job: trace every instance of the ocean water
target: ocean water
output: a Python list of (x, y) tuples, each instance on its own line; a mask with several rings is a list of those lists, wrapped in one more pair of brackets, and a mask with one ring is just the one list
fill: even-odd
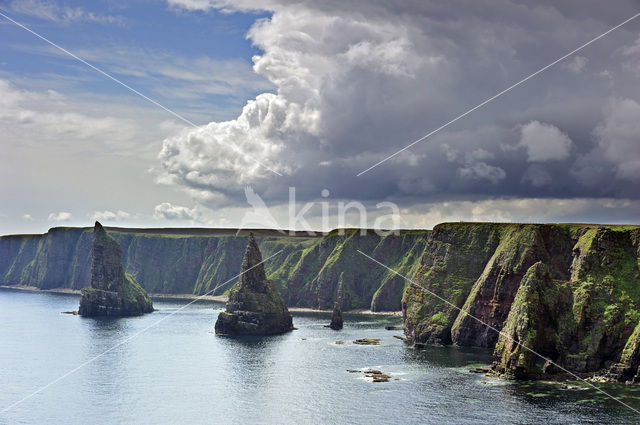
[[(78, 308), (78, 296), (0, 290), (0, 411), (49, 384), (47, 388), (0, 414), (0, 424), (228, 424), (334, 423), (511, 424), (640, 423), (640, 415), (591, 389), (563, 390), (556, 384), (510, 382), (467, 372), (471, 365), (487, 364), (492, 360), (488, 351), (451, 347), (435, 347), (414, 351), (392, 335), (401, 335), (401, 331), (385, 331), (384, 325), (399, 324), (400, 319), (383, 316), (345, 315), (345, 329), (336, 332), (324, 327), (329, 321), (329, 314), (294, 313), (296, 331), (277, 337), (232, 339), (213, 335), (214, 321), (224, 305), (198, 302), (170, 316), (188, 301), (153, 301), (159, 311), (141, 317), (118, 319), (91, 319), (60, 313)], [(640, 388), (609, 384), (603, 388), (640, 410)], [(347, 373), (347, 369), (377, 368), (392, 376), (390, 383), (371, 383), (360, 373)], [(382, 338), (380, 346), (358, 346), (351, 342), (358, 338)], [(82, 367), (78, 367), (111, 348), (108, 352)], [(77, 368), (76, 372), (50, 383)]]

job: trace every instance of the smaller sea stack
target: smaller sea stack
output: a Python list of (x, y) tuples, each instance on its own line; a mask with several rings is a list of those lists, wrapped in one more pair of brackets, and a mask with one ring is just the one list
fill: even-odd
[(236, 288), (230, 291), (229, 298), (226, 305), (226, 311), (220, 313), (215, 325), (215, 334), (230, 335), (272, 335), (285, 333), (293, 329), (292, 317), (285, 304), (283, 299), (271, 281), (267, 279), (262, 261), (262, 257), (258, 246), (252, 233), (250, 234), (242, 265), (240, 280)]
[(96, 221), (94, 229), (94, 237), (92, 249), (91, 276), (90, 286), (83, 288), (78, 313), (83, 316), (113, 316), (118, 317), (139, 315), (153, 311), (153, 305), (145, 290), (139, 285), (131, 275), (125, 274), (122, 262), (122, 251), (117, 241), (108, 235), (100, 223)]
[(331, 322), (329, 326), (331, 329), (335, 330), (339, 330), (343, 328), (343, 321), (342, 314), (339, 303), (335, 301), (334, 305)]

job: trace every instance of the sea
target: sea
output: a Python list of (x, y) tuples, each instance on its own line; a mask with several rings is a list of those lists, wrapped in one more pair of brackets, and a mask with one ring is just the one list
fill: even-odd
[[(221, 303), (180, 300), (153, 300), (157, 311), (140, 317), (113, 319), (86, 318), (62, 313), (78, 309), (78, 295), (0, 289), (0, 424), (410, 424), (640, 424), (640, 387), (615, 384), (600, 385), (608, 394), (626, 403), (628, 407), (579, 381), (567, 386), (551, 382), (514, 382), (470, 372), (475, 367), (490, 365), (491, 351), (458, 347), (429, 347), (417, 351), (398, 338), (403, 331), (384, 329), (389, 326), (401, 326), (401, 317), (384, 315), (346, 314), (342, 331), (329, 330), (330, 314), (314, 312), (294, 312), (295, 331), (280, 336), (233, 338), (214, 335), (215, 319), (225, 306)], [(373, 382), (363, 371), (374, 368), (390, 376), (389, 382)], [(363, 338), (380, 338), (380, 345), (357, 345), (353, 341)]]

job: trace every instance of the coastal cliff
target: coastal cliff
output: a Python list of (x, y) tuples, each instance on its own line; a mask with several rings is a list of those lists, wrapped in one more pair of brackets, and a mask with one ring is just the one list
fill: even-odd
[[(494, 348), (494, 371), (515, 378), (539, 377), (543, 372), (543, 361), (527, 347), (572, 372), (579, 373), (601, 372), (619, 380), (636, 380), (640, 356), (640, 273), (638, 267), (638, 227), (628, 226), (503, 224), (482, 223), (450, 223), (436, 226), (422, 257), (420, 266), (412, 278), (420, 287), (413, 285), (407, 288), (403, 300), (404, 328), (409, 340), (418, 343), (435, 343)], [(443, 302), (428, 291), (436, 294), (448, 302)]]
[[(264, 263), (265, 274), (289, 306), (329, 309), (336, 305), (342, 310), (370, 308), (375, 311), (403, 310), (405, 335), (410, 342), (425, 344), (451, 344), (494, 349), (494, 371), (513, 378), (536, 378), (556, 371), (528, 348), (577, 374), (598, 373), (620, 381), (640, 382), (640, 274), (637, 263), (640, 256), (640, 226), (552, 224), (443, 223), (430, 231), (406, 231), (383, 237), (370, 231), (362, 236), (357, 228), (314, 237), (304, 233), (291, 235), (268, 231), (256, 231), (256, 242), (265, 258), (277, 254)], [(142, 287), (154, 293), (204, 294), (238, 273), (248, 240), (245, 233), (237, 237), (232, 229), (133, 229), (109, 228), (109, 232), (121, 246), (124, 270), (140, 282)], [(8, 236), (0, 238), (0, 283), (23, 284), (43, 288), (80, 288), (89, 281), (91, 240), (90, 229), (56, 228), (43, 235)], [(402, 274), (411, 278), (419, 287), (372, 262), (357, 251), (363, 252)]]
[[(344, 295), (341, 300), (342, 310), (371, 309), (375, 311), (399, 311), (406, 282), (392, 273), (371, 265), (357, 250), (370, 253), (403, 274), (411, 273), (416, 269), (429, 236), (429, 231), (401, 231), (399, 235), (380, 236), (370, 231), (363, 237), (358, 229), (349, 229), (342, 235), (335, 232), (325, 235), (312, 236), (305, 233), (291, 235), (268, 230), (255, 231), (258, 245), (265, 258), (283, 250), (265, 263), (265, 271), (289, 306), (331, 309), (341, 287)], [(236, 275), (241, 266), (247, 241), (247, 231), (237, 236), (235, 229), (131, 229), (106, 227), (107, 232), (121, 245), (124, 269), (149, 293), (170, 294), (204, 294)], [(88, 284), (90, 279), (92, 228), (53, 228), (43, 235), (16, 235), (0, 237), (0, 284), (33, 286), (43, 289), (65, 288), (80, 289)], [(228, 287), (214, 291), (214, 295), (224, 294)]]

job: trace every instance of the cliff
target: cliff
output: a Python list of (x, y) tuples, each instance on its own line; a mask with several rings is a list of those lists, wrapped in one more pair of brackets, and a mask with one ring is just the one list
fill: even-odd
[(413, 281), (451, 303), (445, 303), (417, 286), (408, 287), (403, 299), (404, 330), (411, 341), (422, 343), (438, 343), (494, 348), (494, 369), (500, 373), (517, 378), (538, 377), (542, 372), (542, 360), (523, 345), (575, 373), (606, 372), (620, 379), (631, 379), (637, 375), (640, 341), (640, 330), (636, 330), (640, 320), (640, 273), (638, 267), (638, 227), (627, 226), (502, 224), (480, 223), (452, 223), (435, 226)]
[[(339, 287), (344, 291), (341, 309), (372, 309), (376, 311), (400, 311), (405, 281), (392, 273), (373, 266), (356, 251), (375, 252), (376, 257), (403, 273), (411, 273), (416, 269), (430, 231), (403, 231), (398, 235), (381, 237), (370, 231), (364, 237), (354, 228), (341, 235), (336, 232), (323, 236), (310, 236), (304, 232), (292, 235), (265, 230), (255, 231), (257, 243), (265, 258), (281, 250), (283, 251), (265, 263), (265, 272), (290, 306), (331, 309), (336, 299)], [(247, 240), (246, 231), (237, 236), (234, 229), (144, 229), (106, 228), (122, 249), (122, 260), (125, 271), (150, 293), (175, 294), (204, 294), (237, 274), (242, 262)], [(92, 228), (53, 228), (43, 235), (20, 235), (0, 237), (0, 284), (31, 285), (42, 289), (63, 288), (80, 289), (88, 284), (90, 277)], [(220, 295), (228, 288), (223, 288), (214, 293)]]
[(130, 275), (126, 275), (122, 263), (122, 252), (118, 243), (108, 235), (100, 223), (96, 222), (94, 228), (91, 255), (91, 275), (90, 286), (83, 288), (80, 303), (79, 314), (83, 316), (130, 316), (153, 312), (152, 303), (147, 294)]
[[(264, 264), (265, 273), (289, 306), (330, 309), (337, 302), (342, 310), (369, 308), (378, 311), (403, 309), (405, 335), (413, 342), (486, 347), (494, 350), (496, 372), (521, 379), (542, 375), (542, 360), (522, 346), (532, 349), (575, 373), (602, 372), (617, 380), (640, 381), (640, 274), (637, 263), (640, 256), (640, 226), (545, 224), (444, 223), (429, 231), (403, 231), (399, 234), (382, 237), (372, 232), (362, 235), (357, 228), (316, 237), (301, 233), (292, 236), (272, 231), (256, 231), (256, 241), (265, 258), (282, 251)], [(234, 229), (107, 229), (121, 246), (124, 270), (150, 292), (203, 294), (236, 275), (241, 266), (248, 236), (235, 236)], [(90, 280), (91, 229), (53, 228), (47, 234), (0, 237), (0, 283), (23, 284), (46, 288), (80, 288)], [(361, 255), (359, 249), (426, 288), (420, 289)], [(502, 337), (484, 324), (504, 332)], [(436, 293), (444, 302), (428, 292)]]
[(220, 313), (215, 325), (215, 334), (232, 335), (273, 335), (287, 332), (293, 329), (292, 317), (283, 300), (271, 281), (267, 279), (261, 254), (252, 233), (249, 238), (242, 265), (239, 284), (230, 291), (229, 298), (226, 304), (226, 311)]

